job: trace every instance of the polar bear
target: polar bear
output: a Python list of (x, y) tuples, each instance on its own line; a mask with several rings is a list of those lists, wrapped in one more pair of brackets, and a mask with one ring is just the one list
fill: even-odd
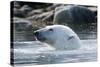
[(39, 40), (41, 42), (47, 43), (49, 45), (53, 47), (57, 50), (72, 50), (80, 48), (80, 44), (81, 44), (80, 40), (76, 33), (70, 28), (68, 26), (60, 25), (50, 25), (52, 26), (47, 26), (41, 29), (34, 31), (34, 34), (37, 40)]

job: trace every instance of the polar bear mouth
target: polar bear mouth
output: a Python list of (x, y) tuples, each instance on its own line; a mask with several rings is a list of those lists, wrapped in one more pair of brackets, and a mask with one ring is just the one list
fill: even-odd
[(43, 42), (47, 39), (41, 36), (36, 36), (36, 39), (42, 42)]

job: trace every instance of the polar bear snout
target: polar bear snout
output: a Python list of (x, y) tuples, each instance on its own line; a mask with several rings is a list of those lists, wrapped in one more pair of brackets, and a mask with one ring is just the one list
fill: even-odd
[(34, 34), (37, 40), (42, 41), (46, 40), (45, 39), (42, 34), (42, 32), (38, 31), (34, 31)]
[(34, 31), (33, 35), (34, 34), (36, 36), (40, 35), (39, 34), (39, 32), (38, 31)]

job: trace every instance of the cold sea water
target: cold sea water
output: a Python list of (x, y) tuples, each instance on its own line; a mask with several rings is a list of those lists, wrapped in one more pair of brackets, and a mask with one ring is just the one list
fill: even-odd
[(11, 49), (11, 52), (12, 50), (14, 56), (10, 58), (14, 59), (13, 60), (12, 63), (13, 61), (14, 65), (22, 65), (29, 64), (36, 65), (45, 64), (49, 64), (64, 63), (69, 63), (84, 62), (90, 62), (97, 61), (97, 39), (95, 38), (96, 36), (96, 34), (79, 34), (79, 37), (83, 37), (81, 39), (82, 44), (81, 45), (81, 49), (73, 50), (53, 50), (50, 48), (44, 45), (44, 44), (37, 41), (23, 41), (19, 42), (19, 41), (14, 42), (14, 48)]

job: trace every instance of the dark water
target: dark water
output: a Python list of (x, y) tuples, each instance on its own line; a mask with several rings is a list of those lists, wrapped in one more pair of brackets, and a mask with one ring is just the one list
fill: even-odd
[[(63, 63), (69, 63), (84, 62), (88, 62), (97, 61), (97, 40), (92, 38), (96, 37), (94, 36), (96, 35), (93, 35), (86, 37), (90, 39), (85, 39), (83, 38), (83, 40), (81, 40), (82, 44), (80, 49), (76, 50), (72, 50), (68, 51), (64, 50), (65, 51), (51, 50), (53, 49), (44, 45), (44, 44), (37, 41), (30, 41), (16, 42), (18, 41), (14, 42), (14, 50), (13, 48), (14, 54), (14, 59), (13, 57), (14, 61), (14, 64), (17, 65), (31, 64), (35, 65), (44, 64), (48, 64)], [(81, 36), (83, 37), (83, 35)], [(87, 35), (84, 36), (85, 37)]]

